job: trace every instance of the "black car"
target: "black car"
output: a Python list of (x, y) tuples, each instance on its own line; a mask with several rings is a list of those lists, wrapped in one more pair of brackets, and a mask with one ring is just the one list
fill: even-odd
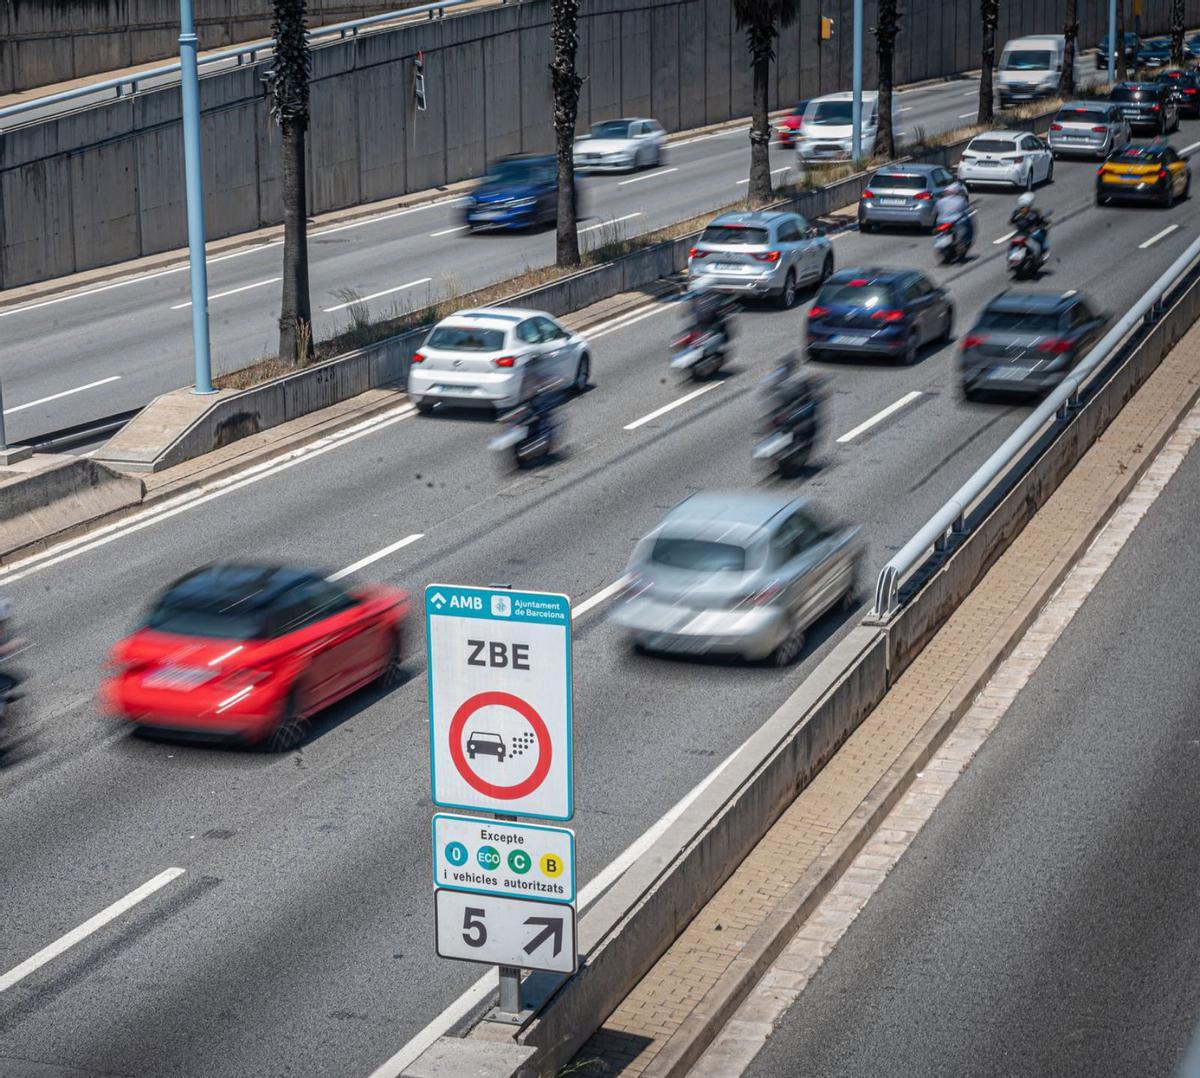
[(1137, 82), (1125, 82), (1113, 88), (1109, 99), (1119, 107), (1132, 128), (1150, 129), (1160, 134), (1176, 130), (1178, 126), (1178, 110), (1166, 86), (1157, 83)]
[(1175, 101), (1179, 114), (1191, 118), (1200, 117), (1200, 74), (1193, 70), (1175, 70), (1161, 72), (1156, 78), (1156, 82), (1167, 87), (1169, 96)]
[[(1141, 47), (1141, 42), (1139, 36), (1132, 32), (1126, 32), (1124, 36), (1124, 48), (1126, 60), (1132, 63)], [(1109, 38), (1107, 34), (1096, 47), (1097, 59), (1100, 66), (1107, 66), (1109, 55)]]
[(923, 345), (931, 341), (948, 341), (953, 333), (953, 304), (946, 290), (935, 285), (923, 274), (912, 269), (847, 269), (831, 276), (819, 291), (807, 317), (807, 342), (809, 357), (814, 360), (837, 354), (872, 354), (900, 358), (908, 365), (915, 362)]
[(988, 303), (961, 343), (960, 366), (963, 394), (971, 400), (983, 391), (1026, 394), (1043, 392), (1057, 386), (1100, 338), (1108, 321), (1107, 316), (1097, 312), (1093, 304), (1075, 290), (1057, 294), (1005, 292)]
[(1167, 66), (1170, 62), (1171, 43), (1169, 39), (1158, 38), (1144, 41), (1136, 55), (1134, 63), (1136, 68), (1157, 69)]

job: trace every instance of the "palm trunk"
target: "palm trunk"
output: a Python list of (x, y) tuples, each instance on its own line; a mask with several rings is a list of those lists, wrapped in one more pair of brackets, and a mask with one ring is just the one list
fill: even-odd
[(773, 195), (769, 153), (770, 135), (768, 116), (768, 104), (770, 65), (773, 51), (772, 44), (775, 31), (773, 26), (752, 25), (748, 31), (749, 44), (752, 60), (752, 120), (749, 138), (751, 151), (748, 194), (752, 201), (769, 201)]
[(982, 125), (991, 124), (994, 120), (994, 105), (993, 72), (995, 61), (995, 41), (998, 22), (998, 12), (999, 0), (981, 0), (980, 8), (982, 29), (981, 73), (977, 122)]
[(1078, 0), (1066, 0), (1066, 15), (1063, 28), (1065, 43), (1063, 63), (1059, 86), (1059, 95), (1065, 97), (1073, 96), (1074, 89), (1074, 66), (1079, 24), (1078, 15)]
[(1171, 65), (1178, 67), (1183, 67), (1185, 63), (1184, 54), (1185, 9), (1185, 0), (1172, 0), (1170, 14), (1171, 52)]
[(1115, 42), (1110, 42), (1110, 48), (1116, 49), (1115, 56), (1115, 76), (1118, 82), (1128, 81), (1128, 71), (1126, 62), (1124, 42), (1125, 36), (1125, 0), (1117, 0)]
[(578, 44), (578, 0), (552, 0), (552, 29), (553, 61), (551, 65), (557, 166), (557, 224), (556, 247), (557, 265), (574, 266), (580, 263), (576, 195), (574, 179), (573, 148), (582, 80), (575, 69)]
[(896, 0), (880, 0), (876, 32), (878, 69), (878, 107), (876, 153), (885, 159), (895, 156), (893, 121), (893, 94), (894, 50), (898, 17)]
[(295, 120), (285, 122), (282, 132), (284, 227), (282, 299), (279, 326), (279, 359), (288, 364), (302, 364), (313, 355), (306, 224), (305, 126)]

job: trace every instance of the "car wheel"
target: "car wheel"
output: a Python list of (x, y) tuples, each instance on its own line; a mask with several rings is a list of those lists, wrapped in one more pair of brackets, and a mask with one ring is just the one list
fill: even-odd
[(778, 305), (783, 309), (791, 309), (795, 306), (797, 297), (796, 290), (796, 281), (794, 271), (789, 269), (786, 276), (784, 285), (778, 297)]
[(803, 650), (806, 636), (803, 630), (797, 627), (791, 630), (788, 634), (771, 653), (769, 657), (770, 664), (778, 668), (787, 667), (794, 663)]
[(830, 278), (834, 271), (834, 260), (832, 252), (827, 252), (824, 259), (818, 283), (822, 284)]
[(1050, 161), (1045, 181), (1048, 184), (1053, 182), (1054, 170), (1054, 160), (1052, 156)]
[(1034, 176), (1032, 163), (1031, 162), (1028, 168), (1023, 186), (1025, 190), (1030, 191), (1034, 188)]
[(662, 150), (661, 146), (656, 147), (654, 162), (654, 167), (660, 167), (663, 162)]
[(952, 339), (953, 333), (954, 309), (952, 305), (947, 305), (944, 324), (942, 331), (939, 337), (939, 342), (947, 342)]
[(1099, 207), (1106, 207), (1110, 205), (1110, 199), (1106, 196), (1097, 193), (1095, 200), (1096, 205)]
[(1163, 201), (1163, 209), (1170, 211), (1174, 206), (1176, 201), (1173, 186), (1168, 182), (1165, 191)]
[(1182, 197), (1185, 201), (1190, 198), (1190, 172), (1185, 181), (1185, 185)]
[(580, 357), (572, 385), (573, 392), (578, 393), (582, 393), (587, 389), (590, 372), (590, 358), (585, 351)]
[(294, 686), (288, 696), (277, 724), (265, 741), (264, 746), (267, 751), (275, 753), (287, 752), (301, 744), (309, 731), (309, 721), (302, 716), (301, 703), (301, 691), (299, 686)]
[(390, 633), (388, 641), (388, 649), (386, 662), (379, 675), (379, 681), (382, 688), (388, 690), (398, 687), (405, 681), (406, 673), (403, 664), (402, 634), (398, 630)]
[(906, 366), (911, 366), (916, 363), (919, 354), (920, 346), (920, 333), (915, 326), (910, 332), (906, 342), (905, 350), (903, 356), (903, 361)]
[(864, 219), (860, 219), (859, 224), (859, 231), (863, 234), (868, 234), (874, 229), (870, 222)]
[(433, 411), (435, 406), (434, 403), (426, 400), (421, 400), (414, 403), (418, 413), (425, 416), (430, 415)]

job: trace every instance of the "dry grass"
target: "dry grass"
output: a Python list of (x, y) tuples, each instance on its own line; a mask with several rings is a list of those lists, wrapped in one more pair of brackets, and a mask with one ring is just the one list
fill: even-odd
[(212, 381), (216, 389), (244, 390), (272, 379), (294, 372), (296, 368), (284, 363), (275, 357), (264, 357), (249, 366), (238, 370), (217, 375)]

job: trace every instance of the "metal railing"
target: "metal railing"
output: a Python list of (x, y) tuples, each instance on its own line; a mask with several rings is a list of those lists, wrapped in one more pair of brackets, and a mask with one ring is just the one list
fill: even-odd
[[(21, 102), (0, 108), (0, 120), (13, 116), (65, 102), (113, 91), (115, 99), (137, 93), (141, 84), (150, 80), (180, 73), (180, 62), (176, 62)], [(345, 22), (314, 28), (306, 33), (311, 44), (331, 39), (342, 40), (357, 36), (359, 31), (421, 14), (428, 14), (431, 19), (444, 17), (445, 10), (478, 2), (478, 0), (439, 0), (433, 2)], [(197, 60), (200, 66), (235, 60), (237, 66), (256, 63), (274, 51), (274, 38), (257, 43), (212, 53)], [(509, 0), (498, 0), (503, 5)]]
[(945, 550), (951, 538), (967, 534), (967, 515), (1054, 424), (1065, 424), (1079, 407), (1081, 389), (1110, 360), (1129, 336), (1144, 325), (1156, 322), (1165, 310), (1167, 295), (1195, 269), (1200, 259), (1200, 240), (1196, 240), (1084, 357), (1071, 372), (933, 516), (880, 570), (872, 618), (886, 618), (898, 610), (900, 585), (934, 552)]

